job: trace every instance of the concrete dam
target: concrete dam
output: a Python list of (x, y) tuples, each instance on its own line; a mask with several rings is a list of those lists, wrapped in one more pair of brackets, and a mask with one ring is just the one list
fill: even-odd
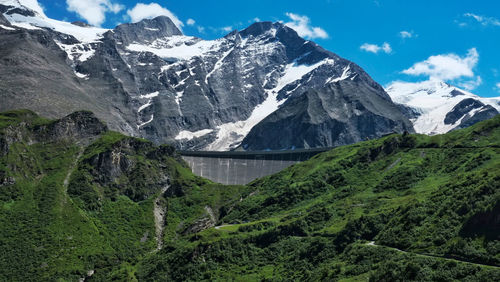
[(315, 155), (333, 148), (317, 148), (315, 149), (305, 149), (281, 151), (256, 151), (252, 152), (244, 151), (217, 152), (213, 151), (181, 151), (179, 152), (182, 157), (190, 166), (194, 174), (222, 184), (231, 185), (237, 184), (242, 185), (247, 184), (255, 179), (276, 173), (296, 163), (308, 160)]

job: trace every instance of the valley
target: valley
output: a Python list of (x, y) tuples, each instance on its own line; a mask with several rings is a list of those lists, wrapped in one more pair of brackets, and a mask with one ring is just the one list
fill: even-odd
[[(229, 4), (211, 3), (212, 8), (233, 10), (222, 17), (212, 10), (182, 20), (160, 3), (129, 3), (125, 1), (74, 1), (0, 0), (0, 281), (500, 281), (500, 97), (473, 95), (485, 79), (496, 80), (499, 71), (493, 59), (478, 66), (480, 48), (468, 47), (465, 56), (445, 52), (438, 39), (426, 44), (431, 37), (447, 38), (453, 29), (470, 35), (445, 44), (478, 44), (481, 33), (493, 34), (500, 23), (496, 18), (471, 14), (438, 17), (453, 22), (453, 28), (437, 36), (433, 32), (447, 25), (429, 21), (427, 32), (408, 29), (411, 17), (401, 12), (379, 13), (389, 2), (367, 1), (368, 14), (332, 0), (323, 5), (336, 5), (336, 12), (307, 3), (317, 13), (327, 13), (328, 26), (343, 17), (334, 34), (312, 25), (310, 17), (279, 8), (287, 18), (269, 16), (264, 21), (254, 15), (248, 21), (241, 15), (255, 7), (240, 8), (244, 1)], [(186, 11), (198, 5), (179, 1), (170, 5)], [(221, 22), (237, 13), (239, 23)], [(406, 30), (391, 23), (403, 17)], [(488, 82), (492, 91), (500, 91), (500, 83)], [(439, 12), (444, 13), (460, 5), (454, 3)], [(374, 78), (390, 79), (390, 83), (379, 84)], [(360, 42), (362, 36), (380, 43)], [(472, 29), (476, 21), (482, 29)]]

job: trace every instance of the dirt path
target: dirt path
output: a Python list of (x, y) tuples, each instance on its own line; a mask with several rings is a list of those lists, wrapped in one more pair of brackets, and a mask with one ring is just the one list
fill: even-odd
[(380, 247), (389, 249), (408, 254), (412, 254), (412, 255), (425, 257), (434, 258), (438, 258), (451, 261), (460, 262), (471, 264), (484, 267), (489, 267), (500, 268), (500, 266), (490, 265), (481, 264), (463, 260), (454, 258), (450, 258), (436, 255), (425, 254), (410, 252), (402, 250), (397, 248), (380, 245), (375, 244), (374, 240), (369, 242), (365, 245), (376, 247)]
[(76, 168), (78, 164), (78, 162), (81, 158), (83, 155), (85, 147), (80, 147), (79, 151), (77, 155), (68, 169), (68, 171), (64, 180), (63, 181), (63, 198), (61, 202), (60, 203), (60, 208), (62, 209), (64, 205), (68, 202), (69, 197), (67, 193), (67, 191), (69, 184), (70, 179), (72, 174)]
[(69, 168), (68, 172), (63, 182), (63, 185), (66, 191), (68, 187), (70, 178), (78, 163), (78, 162), (83, 155), (84, 151), (84, 147), (80, 147), (78, 154)]
[(163, 241), (163, 239), (162, 241), (165, 224), (164, 223), (166, 211), (166, 208), (162, 207), (161, 204), (161, 198), (164, 193), (168, 190), (169, 186), (170, 185), (168, 185), (163, 188), (158, 196), (154, 201), (154, 207), (153, 214), (154, 212), (155, 229), (157, 245), (155, 251), (161, 250), (163, 246)]
[(387, 171), (391, 169), (397, 165), (401, 161), (401, 157), (398, 158), (398, 159), (393, 162), (390, 166), (385, 169), (385, 171)]
[(214, 228), (218, 230), (219, 229), (225, 227), (232, 226), (235, 224), (226, 224), (228, 225), (223, 225), (215, 226)]

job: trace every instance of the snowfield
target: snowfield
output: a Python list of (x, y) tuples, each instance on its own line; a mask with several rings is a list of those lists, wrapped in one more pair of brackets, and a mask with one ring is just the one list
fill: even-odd
[[(458, 125), (462, 119), (466, 117), (465, 114), (456, 124), (445, 124), (444, 120), (447, 114), (460, 102), (465, 99), (470, 98), (478, 100), (486, 105), (490, 105), (500, 111), (500, 98), (483, 98), (450, 85), (444, 82), (436, 80), (430, 80), (418, 83), (413, 83), (397, 81), (386, 87), (386, 91), (391, 97), (394, 102), (408, 106), (418, 111), (421, 115), (412, 121), (416, 132), (418, 133), (430, 135), (446, 133)], [(478, 110), (468, 113), (469, 117), (478, 112)]]

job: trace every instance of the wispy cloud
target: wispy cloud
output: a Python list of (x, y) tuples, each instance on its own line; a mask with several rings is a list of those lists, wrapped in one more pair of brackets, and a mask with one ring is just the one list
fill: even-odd
[(471, 13), (465, 13), (464, 16), (472, 19), (484, 26), (500, 26), (500, 20), (498, 19), (497, 18), (484, 16)]
[[(145, 4), (143, 3), (138, 3), (135, 7), (127, 11), (127, 15), (131, 18), (132, 22), (136, 22), (140, 21), (144, 19), (149, 19), (154, 18), (160, 16), (165, 16), (169, 17), (176, 26), (180, 29), (184, 26), (183, 22), (178, 19), (176, 15), (166, 8), (163, 7), (156, 3)], [(80, 0), (73, 0), (76, 1), (82, 1)]]
[(499, 82), (497, 83), (496, 83), (495, 87), (498, 93), (499, 92), (500, 94), (500, 82)]
[(190, 18), (186, 21), (186, 23), (188, 26), (192, 26), (196, 24), (196, 21), (194, 19)]
[(325, 39), (329, 37), (328, 33), (320, 27), (315, 27), (311, 26), (309, 17), (292, 13), (286, 13), (290, 20), (290, 21), (285, 23), (285, 25), (293, 29), (302, 37), (309, 39), (313, 39), (318, 38)]
[(479, 59), (479, 54), (476, 48), (470, 48), (466, 55), (462, 57), (453, 53), (430, 56), (429, 58), (423, 61), (415, 63), (412, 67), (402, 71), (404, 74), (416, 76), (427, 76), (431, 79), (447, 81), (455, 81), (460, 86), (468, 90), (472, 90), (482, 84), (482, 80), (481, 77), (474, 74), (474, 70), (478, 63)]
[(408, 38), (412, 38), (416, 36), (413, 31), (406, 31), (404, 30), (399, 32), (399, 36), (404, 39)]
[(78, 0), (66, 0), (67, 8), (68, 11), (77, 13), (81, 18), (85, 19), (88, 23), (92, 25), (99, 26), (103, 24), (106, 19), (106, 13), (112, 13), (117, 14), (125, 8), (122, 4), (114, 3), (109, 0), (88, 0), (84, 1)]
[(385, 42), (381, 45), (372, 44), (368, 43), (364, 43), (364, 44), (360, 46), (360, 49), (365, 51), (377, 54), (375, 53), (383, 52), (387, 54), (391, 53), (392, 51), (392, 49), (389, 43)]

